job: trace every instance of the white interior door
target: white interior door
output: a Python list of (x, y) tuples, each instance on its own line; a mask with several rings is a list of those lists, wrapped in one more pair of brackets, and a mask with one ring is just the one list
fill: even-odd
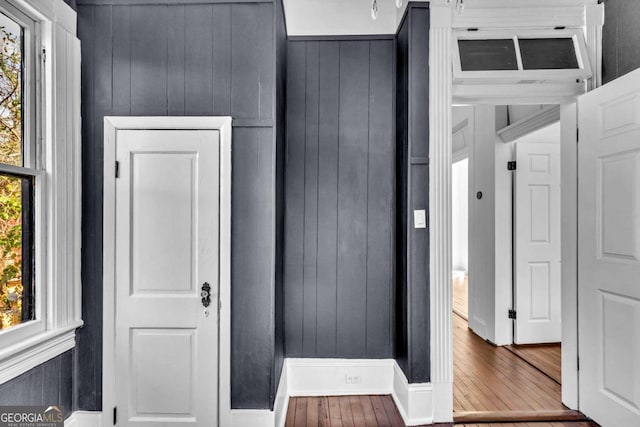
[(640, 71), (635, 71), (579, 98), (578, 105), (579, 122), (578, 229), (578, 289), (580, 410), (605, 427), (640, 426)]
[(518, 142), (516, 146), (515, 197), (515, 304), (516, 310), (515, 333), (515, 343), (522, 344), (557, 342), (561, 341), (561, 283), (560, 184), (560, 144), (534, 143), (526, 143)]
[[(116, 139), (119, 176), (116, 180), (116, 252), (115, 369), (117, 425), (156, 426), (217, 425), (218, 385), (218, 298), (219, 244), (219, 133), (215, 131), (175, 130), (119, 130)], [(211, 286), (211, 303), (206, 310), (201, 299), (202, 286), (206, 282)]]

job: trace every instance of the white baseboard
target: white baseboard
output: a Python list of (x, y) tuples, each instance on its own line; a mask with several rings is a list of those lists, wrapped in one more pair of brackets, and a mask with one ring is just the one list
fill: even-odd
[[(274, 404), (274, 410), (260, 410), (238, 409), (231, 410), (231, 427), (284, 427), (290, 397), (303, 396), (369, 395), (391, 395), (406, 425), (411, 426), (430, 424), (434, 422), (451, 422), (453, 410), (451, 406), (452, 383), (435, 383), (409, 384), (405, 375), (394, 359), (285, 359)], [(102, 427), (102, 412), (76, 411), (65, 420), (65, 427)]]
[(76, 411), (71, 414), (64, 422), (65, 427), (102, 427), (102, 412), (86, 411)]
[(434, 391), (432, 385), (429, 383), (410, 384), (398, 364), (394, 360), (393, 369), (393, 389), (392, 396), (404, 421), (407, 426), (414, 426), (419, 425), (432, 424), (434, 417)]
[(290, 394), (288, 387), (288, 360), (285, 358), (280, 379), (275, 399), (274, 406), (275, 427), (284, 427), (288, 408)]
[(231, 412), (232, 427), (256, 427), (261, 426), (270, 427), (275, 425), (275, 419), (274, 412), (267, 409), (261, 410), (253, 410), (249, 409), (245, 410), (232, 409)]
[(287, 359), (288, 375), (288, 396), (318, 396), (341, 395), (383, 394), (391, 394), (392, 388), (394, 360), (390, 359), (377, 360), (373, 359)]

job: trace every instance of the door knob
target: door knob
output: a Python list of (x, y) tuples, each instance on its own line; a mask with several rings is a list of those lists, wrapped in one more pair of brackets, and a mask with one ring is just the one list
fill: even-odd
[(202, 304), (205, 308), (209, 306), (211, 302), (211, 287), (206, 281), (202, 286), (200, 295)]

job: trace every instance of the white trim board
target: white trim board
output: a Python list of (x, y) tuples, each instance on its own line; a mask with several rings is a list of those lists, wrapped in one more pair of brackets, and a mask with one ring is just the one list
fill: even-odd
[[(102, 406), (109, 414), (115, 403), (115, 324), (115, 296), (114, 292), (115, 278), (115, 178), (114, 169), (116, 153), (116, 131), (124, 129), (142, 129), (217, 130), (220, 134), (220, 223), (219, 273), (220, 283), (219, 299), (220, 303), (219, 366), (219, 425), (230, 426), (235, 415), (231, 412), (230, 395), (230, 347), (231, 343), (230, 314), (231, 306), (230, 302), (231, 290), (230, 284), (231, 250), (231, 147), (232, 121), (231, 117), (104, 117), (104, 167), (103, 272), (103, 364)], [(111, 424), (111, 415), (105, 423)]]
[[(511, 4), (523, 6), (522, 2), (502, 0), (489, 1), (505, 8), (489, 8), (486, 0), (481, 8), (481, 0), (465, 1), (465, 10), (461, 15), (438, 3), (431, 3), (431, 18), (429, 60), (431, 65), (430, 84), (431, 91), (429, 116), (430, 122), (429, 228), (433, 231), (430, 242), (431, 370), (432, 380), (440, 390), (433, 391), (435, 396), (449, 409), (453, 397), (450, 386), (453, 376), (451, 305), (451, 187), (450, 183), (452, 103), (463, 99), (465, 104), (490, 103), (505, 104), (503, 96), (511, 87), (506, 86), (453, 85), (450, 64), (453, 46), (452, 39), (454, 28), (504, 28), (558, 26), (579, 27), (587, 33), (586, 42), (592, 64), (597, 64), (602, 55), (601, 44), (603, 5), (593, 0), (580, 0), (557, 3), (557, 7), (507, 7)], [(563, 371), (563, 403), (575, 409), (578, 404), (576, 361), (564, 363), (566, 356), (575, 361), (577, 345), (577, 316), (567, 317), (577, 312), (577, 299), (573, 288), (563, 291), (562, 311), (563, 321), (563, 367), (570, 367)], [(563, 225), (575, 226), (576, 199), (567, 196), (564, 184), (573, 182), (569, 195), (575, 194), (575, 168), (570, 164), (575, 163), (575, 142), (570, 140), (576, 133), (567, 107), (561, 107), (562, 123), (572, 127), (563, 130), (562, 146), (574, 144), (563, 152)], [(570, 103), (585, 89), (583, 84), (561, 88), (545, 83), (544, 86), (521, 85), (518, 94), (508, 100), (511, 105), (529, 103), (541, 104)], [(575, 234), (562, 231), (563, 255), (563, 279), (573, 280), (569, 286), (575, 286), (576, 258)], [(452, 414), (438, 408), (434, 422), (452, 422)], [(597, 86), (601, 80), (601, 68), (596, 65), (593, 76), (587, 87)]]
[(64, 422), (64, 427), (102, 427), (102, 412), (86, 411), (76, 411), (71, 414)]
[[(284, 427), (290, 397), (302, 396), (391, 395), (406, 425), (411, 426), (431, 424), (438, 413), (450, 411), (447, 402), (447, 397), (451, 392), (451, 384), (433, 384), (427, 383), (409, 384), (405, 375), (395, 360), (391, 359), (285, 359), (273, 411), (266, 409), (230, 409), (226, 418), (221, 417), (219, 426), (226, 427)], [(77, 412), (73, 413), (65, 422), (65, 427), (101, 427), (103, 423), (101, 412)], [(347, 376), (360, 378), (359, 383), (347, 384)]]

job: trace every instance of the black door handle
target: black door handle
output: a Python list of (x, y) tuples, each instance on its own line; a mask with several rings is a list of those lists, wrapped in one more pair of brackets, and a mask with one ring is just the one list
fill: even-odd
[(202, 304), (205, 308), (209, 306), (211, 302), (211, 286), (206, 282), (202, 285), (201, 292), (201, 300)]

